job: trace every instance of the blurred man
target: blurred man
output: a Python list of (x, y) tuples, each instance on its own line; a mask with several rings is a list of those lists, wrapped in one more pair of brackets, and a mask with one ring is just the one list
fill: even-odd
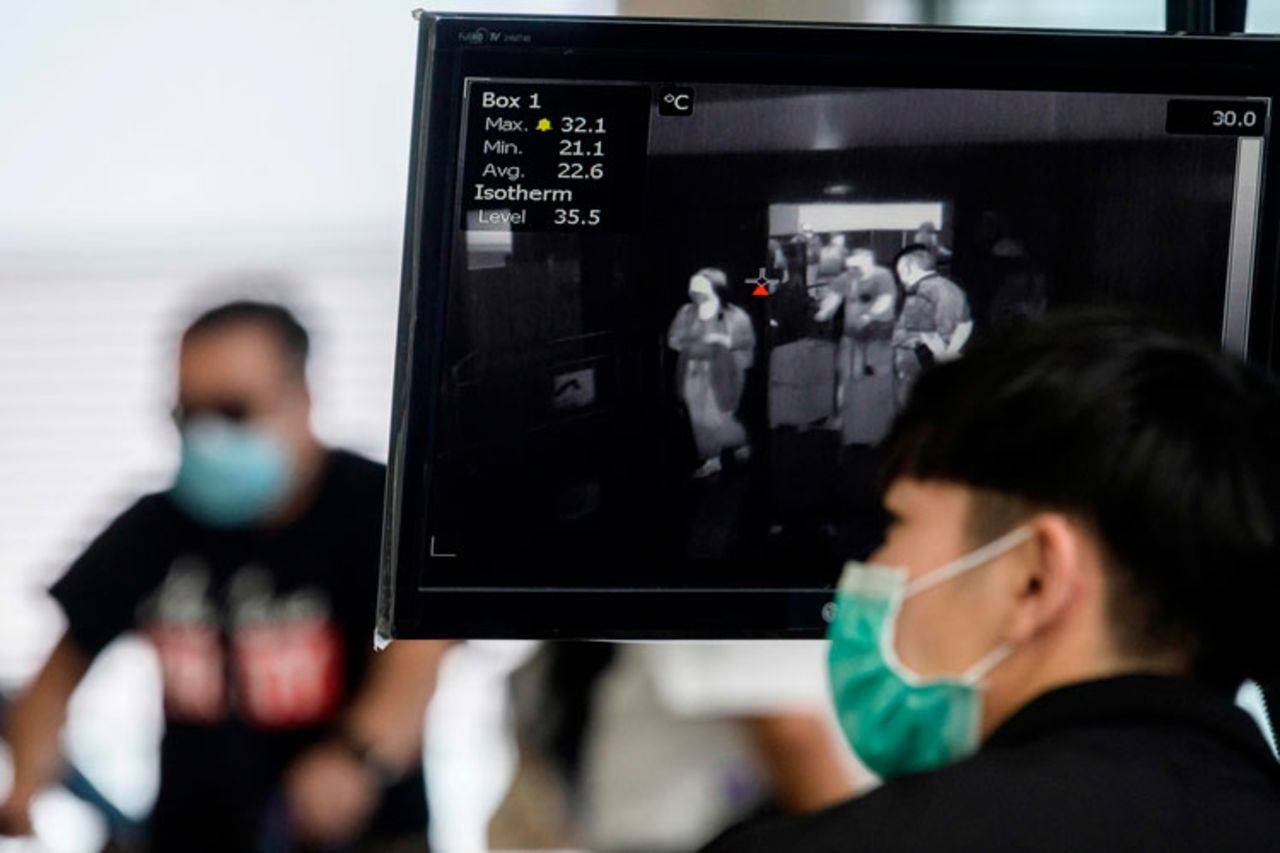
[(30, 833), (30, 800), (60, 775), (59, 735), (69, 697), (96, 654), (124, 631), (138, 630), (153, 642), (162, 668), (166, 717), (159, 795), (150, 821), (150, 849), (165, 851), (258, 851), (361, 842), (361, 849), (388, 849), (399, 843), (424, 846), (426, 815), (419, 751), (423, 717), (443, 646), (399, 642), (377, 656), (371, 654), (384, 468), (350, 453), (324, 448), (312, 432), (306, 370), (308, 334), (288, 311), (276, 305), (239, 301), (208, 311), (185, 330), (180, 347), (175, 418), (182, 440), (181, 462), (172, 489), (143, 498), (111, 524), (51, 589), (67, 618), (67, 630), (35, 679), (11, 710), (7, 735), (14, 759), (13, 791), (0, 808), (0, 835)]
[(895, 353), (896, 390), (900, 406), (904, 404), (922, 370), (933, 363), (951, 360), (958, 356), (972, 334), (973, 324), (967, 296), (957, 284), (937, 273), (937, 260), (930, 247), (920, 244), (912, 244), (903, 249), (895, 258), (895, 271), (905, 293), (893, 338)]
[(694, 478), (706, 478), (721, 472), (723, 453), (731, 452), (737, 461), (745, 462), (751, 454), (747, 432), (738, 415), (747, 371), (754, 362), (756, 341), (751, 319), (747, 312), (730, 302), (726, 273), (716, 268), (703, 268), (690, 277), (688, 288), (689, 301), (678, 310), (669, 328), (668, 346), (677, 352), (676, 381), (688, 415), (699, 461)]
[(819, 252), (818, 275), (824, 279), (835, 277), (843, 273), (850, 254), (847, 245), (847, 236), (841, 232), (830, 236), (826, 244), (821, 246)]
[(812, 288), (817, 284), (822, 246), (822, 240), (809, 223), (803, 223), (800, 227), (800, 231), (791, 238), (791, 242), (799, 247), (805, 263), (805, 274), (803, 284), (808, 288)]
[(953, 252), (941, 242), (941, 233), (935, 224), (929, 220), (919, 226), (912, 238), (912, 242), (923, 245), (930, 249), (940, 268), (948, 268)]
[(827, 322), (844, 306), (843, 331), (837, 358), (837, 405), (843, 445), (859, 444), (874, 445), (887, 431), (895, 411), (895, 385), (892, 342), (896, 320), (897, 290), (892, 273), (878, 264), (873, 249), (863, 247), (854, 250), (847, 260), (847, 270), (832, 281), (815, 317), (818, 322)]
[(1274, 618), (1280, 607), (1280, 386), (1214, 351), (1122, 317), (1032, 322), (924, 375), (884, 446), (885, 503), (893, 517), (887, 540), (867, 564), (850, 563), (838, 588), (828, 665), (838, 717), (856, 753), (887, 782), (877, 791), (809, 818), (738, 830), (711, 847), (715, 851), (1093, 851), (1176, 850), (1225, 852), (1269, 849), (1280, 836), (1280, 768), (1259, 727), (1231, 699), (1242, 679), (1269, 680), (1280, 670), (1274, 650)]

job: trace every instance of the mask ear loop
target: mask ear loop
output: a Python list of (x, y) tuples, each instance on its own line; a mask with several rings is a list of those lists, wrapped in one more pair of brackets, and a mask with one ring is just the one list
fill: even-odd
[(1006, 643), (1000, 645), (981, 659), (960, 676), (960, 681), (971, 687), (980, 686), (997, 666), (1005, 661), (1013, 653), (1013, 647)]
[[(1031, 528), (1022, 526), (978, 549), (917, 579), (907, 587), (903, 600), (986, 564), (1031, 538)], [(1014, 651), (1009, 644), (1001, 644), (977, 662), (958, 678), (961, 682), (971, 687), (980, 685), (994, 669)]]
[(916, 579), (908, 584), (904, 598), (910, 597), (990, 562), (1030, 538), (1032, 533), (1028, 527), (1022, 526), (954, 561), (936, 569)]

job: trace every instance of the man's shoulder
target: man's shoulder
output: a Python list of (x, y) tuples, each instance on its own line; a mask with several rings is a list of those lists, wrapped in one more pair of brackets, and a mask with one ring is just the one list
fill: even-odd
[[(897, 779), (870, 793), (810, 816), (744, 827), (726, 834), (708, 850), (712, 853), (752, 853), (791, 849), (829, 853), (857, 848), (870, 851), (975, 850), (1058, 851), (1156, 849), (1171, 838), (1183, 838), (1191, 850), (1251, 850), (1240, 838), (1280, 828), (1280, 802), (1273, 787), (1254, 776), (1240, 775), (1230, 795), (1215, 793), (1212, 775), (1222, 770), (1206, 762), (1200, 780), (1189, 766), (1168, 760), (1177, 747), (1158, 749), (1187, 739), (1184, 732), (1126, 725), (1100, 731), (1090, 727), (1059, 731), (1017, 748), (991, 750), (941, 770)], [(1197, 802), (1197, 832), (1188, 837), (1180, 803)], [(1203, 756), (1214, 756), (1213, 747), (1196, 741), (1189, 749)], [(1241, 810), (1248, 812), (1248, 821), (1241, 821)]]
[[(704, 853), (762, 853), (780, 850), (803, 850), (807, 853), (836, 853), (853, 849), (892, 853), (920, 850), (969, 849), (948, 843), (980, 835), (978, 824), (986, 821), (980, 816), (984, 800), (991, 809), (999, 809), (1000, 791), (987, 789), (983, 797), (977, 796), (972, 781), (962, 785), (950, 770), (897, 779), (873, 791), (814, 814), (747, 824), (723, 834)], [(966, 822), (955, 817), (972, 811), (977, 806), (976, 820)], [(944, 824), (953, 824), (944, 832), (937, 831)], [(998, 845), (973, 849), (998, 849)], [(971, 769), (961, 775), (972, 776)]]
[(885, 267), (875, 266), (865, 278), (862, 287), (865, 291), (869, 291), (878, 295), (897, 292), (897, 281), (893, 273)]
[(937, 293), (947, 292), (945, 293), (957, 292), (963, 295), (963, 289), (953, 280), (939, 273), (934, 273), (920, 280), (919, 286), (919, 290)]
[(890, 284), (895, 284), (895, 276), (886, 266), (875, 265), (867, 277), (878, 282), (886, 282)]
[(695, 321), (697, 317), (697, 308), (691, 303), (687, 302), (682, 304), (675, 314), (673, 320), (673, 327), (677, 326), (692, 325)]
[(354, 451), (342, 448), (331, 448), (329, 452), (330, 463), (334, 466), (335, 475), (379, 480), (385, 477), (387, 469), (386, 465)]
[(189, 524), (189, 518), (182, 513), (174, 502), (169, 491), (158, 491), (145, 494), (113, 519), (107, 529), (151, 530)]
[(825, 287), (825, 293), (833, 294), (848, 298), (852, 296), (856, 288), (856, 276), (852, 271), (846, 270), (826, 280)]
[(327, 479), (327, 485), (336, 491), (343, 494), (375, 492), (381, 493), (385, 485), (387, 472), (387, 466), (351, 450), (337, 448), (329, 450), (329, 475)]

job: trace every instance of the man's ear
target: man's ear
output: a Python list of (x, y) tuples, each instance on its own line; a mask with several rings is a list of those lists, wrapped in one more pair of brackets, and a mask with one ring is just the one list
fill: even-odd
[(1039, 513), (1026, 522), (1032, 537), (1018, 549), (1022, 557), (1020, 569), (1015, 576), (1015, 594), (1014, 616), (1006, 640), (1012, 643), (1026, 642), (1061, 620), (1079, 596), (1088, 572), (1087, 564), (1092, 553), (1085, 533), (1077, 523), (1059, 513)]

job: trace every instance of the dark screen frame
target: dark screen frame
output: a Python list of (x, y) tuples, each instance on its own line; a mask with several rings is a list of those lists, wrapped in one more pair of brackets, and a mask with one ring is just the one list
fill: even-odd
[[(391, 434), (377, 622), (378, 640), (431, 637), (605, 639), (811, 638), (825, 635), (824, 607), (831, 599), (831, 590), (711, 591), (632, 589), (583, 592), (533, 588), (516, 592), (425, 589), (418, 585), (428, 558), (422, 529), (434, 435), (427, 427), (437, 417), (447, 288), (453, 252), (463, 80), (469, 77), (522, 77), (669, 82), (681, 81), (1149, 93), (1270, 97), (1280, 105), (1280, 39), (1249, 36), (1212, 37), (1142, 33), (1099, 33), (554, 17), (417, 14), (419, 34)], [(1250, 361), (1274, 370), (1280, 198), (1270, 188), (1280, 185), (1280, 161), (1266, 150), (1246, 355)], [(477, 31), (485, 33), (483, 44), (471, 44)]]

